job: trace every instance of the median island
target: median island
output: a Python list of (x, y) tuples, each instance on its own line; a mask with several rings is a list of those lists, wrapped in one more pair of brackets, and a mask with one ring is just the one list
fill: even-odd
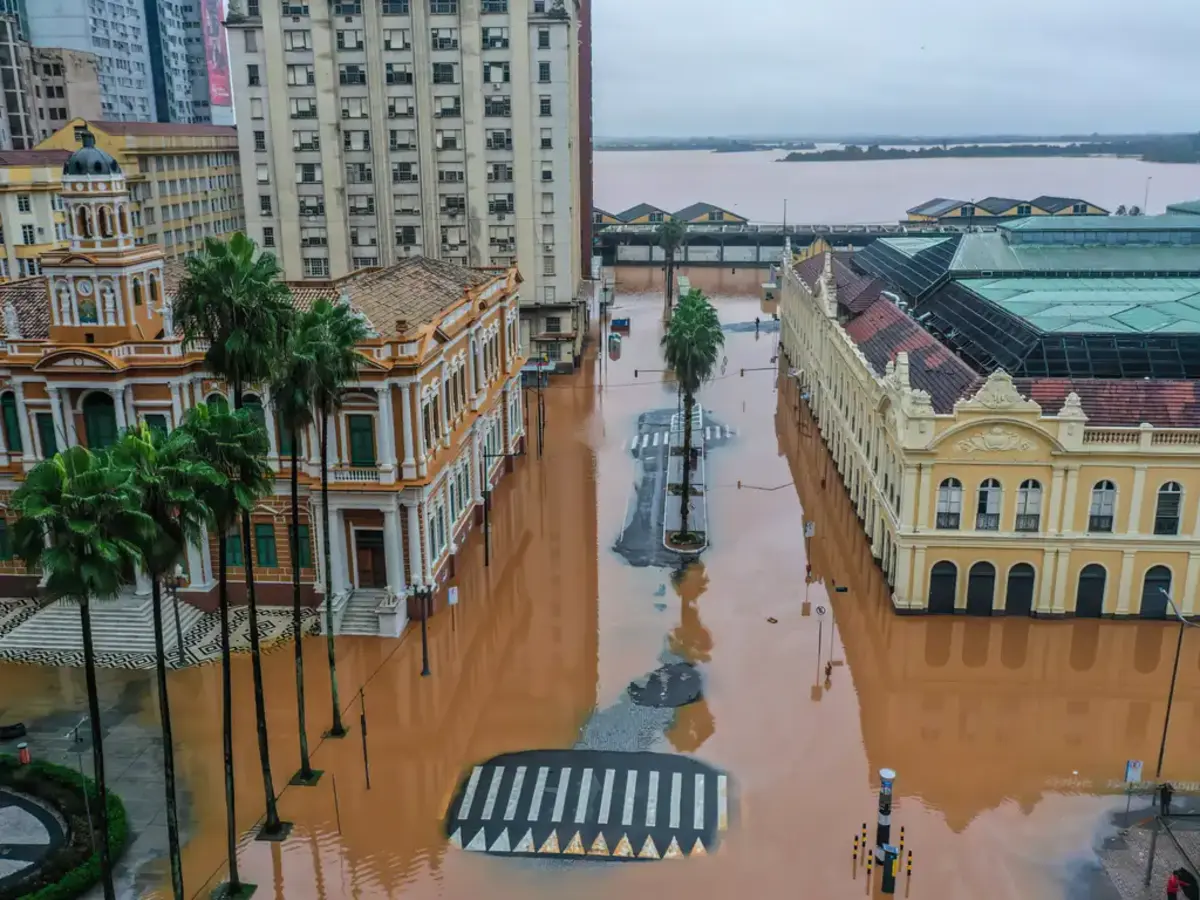
[(847, 145), (841, 148), (810, 152), (790, 152), (780, 161), (791, 162), (853, 161), (964, 158), (1122, 156), (1136, 158), (1146, 162), (1175, 163), (1200, 163), (1200, 134), (1165, 137), (1155, 137), (1133, 140), (1059, 144), (971, 144), (912, 148), (886, 147), (878, 145)]

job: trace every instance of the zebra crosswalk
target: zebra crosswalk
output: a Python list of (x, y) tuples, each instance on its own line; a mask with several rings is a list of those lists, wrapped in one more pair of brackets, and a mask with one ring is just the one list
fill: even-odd
[(727, 775), (693, 759), (669, 754), (551, 750), (507, 754), (473, 767), (448, 809), (446, 827), (451, 845), (465, 850), (497, 854), (586, 856), (616, 859), (668, 859), (707, 854), (729, 822)]
[[(636, 452), (642, 450), (661, 448), (665, 451), (669, 444), (670, 430), (664, 430), (645, 433), (639, 433), (632, 438), (629, 447), (630, 451)], [(710, 426), (705, 426), (704, 435), (706, 442), (732, 438), (738, 434), (737, 429), (726, 426)]]

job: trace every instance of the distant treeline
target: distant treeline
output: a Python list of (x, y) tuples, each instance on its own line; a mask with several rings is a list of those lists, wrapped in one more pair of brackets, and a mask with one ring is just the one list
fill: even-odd
[(805, 153), (789, 153), (782, 161), (793, 162), (890, 160), (932, 158), (1072, 157), (1107, 155), (1135, 157), (1148, 162), (1179, 163), (1200, 163), (1200, 134), (1163, 137), (1151, 137), (1117, 141), (1071, 143), (1066, 145), (1028, 144), (1001, 145), (981, 144), (913, 148), (885, 148), (878, 145), (848, 145), (844, 148)]
[(664, 139), (597, 139), (594, 144), (597, 150), (622, 151), (706, 150), (718, 153), (816, 149), (812, 142), (796, 140), (764, 142), (709, 137), (709, 138)]

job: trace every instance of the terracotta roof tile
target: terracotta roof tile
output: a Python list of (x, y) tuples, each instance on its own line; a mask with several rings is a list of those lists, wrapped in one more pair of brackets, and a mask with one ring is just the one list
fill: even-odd
[(1200, 428), (1200, 382), (1181, 380), (1122, 380), (1047, 378), (1016, 378), (1013, 382), (1019, 392), (1040, 404), (1045, 415), (1057, 415), (1069, 393), (1073, 391), (1078, 395), (1091, 427), (1135, 427), (1144, 422), (1162, 428)]
[(21, 329), (21, 338), (42, 339), (49, 337), (50, 319), (50, 310), (47, 281), (44, 276), (36, 276), (0, 284), (0, 311), (11, 302), (16, 310)]
[(112, 135), (125, 136), (227, 136), (232, 137), (236, 135), (236, 127), (230, 126), (202, 124), (117, 121), (89, 121), (88, 125)]
[(58, 149), (46, 149), (44, 150), (14, 150), (0, 151), (0, 165), (7, 166), (49, 166), (56, 167), (61, 166), (73, 151)]

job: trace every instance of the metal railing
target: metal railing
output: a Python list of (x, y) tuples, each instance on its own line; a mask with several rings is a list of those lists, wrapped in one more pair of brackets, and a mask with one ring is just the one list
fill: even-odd
[(957, 530), (960, 526), (960, 513), (937, 513), (936, 518), (936, 528), (946, 530)]
[(378, 483), (380, 479), (380, 473), (378, 467), (362, 467), (349, 466), (345, 467), (337, 467), (331, 470), (331, 480), (336, 483), (355, 482), (371, 482)]

